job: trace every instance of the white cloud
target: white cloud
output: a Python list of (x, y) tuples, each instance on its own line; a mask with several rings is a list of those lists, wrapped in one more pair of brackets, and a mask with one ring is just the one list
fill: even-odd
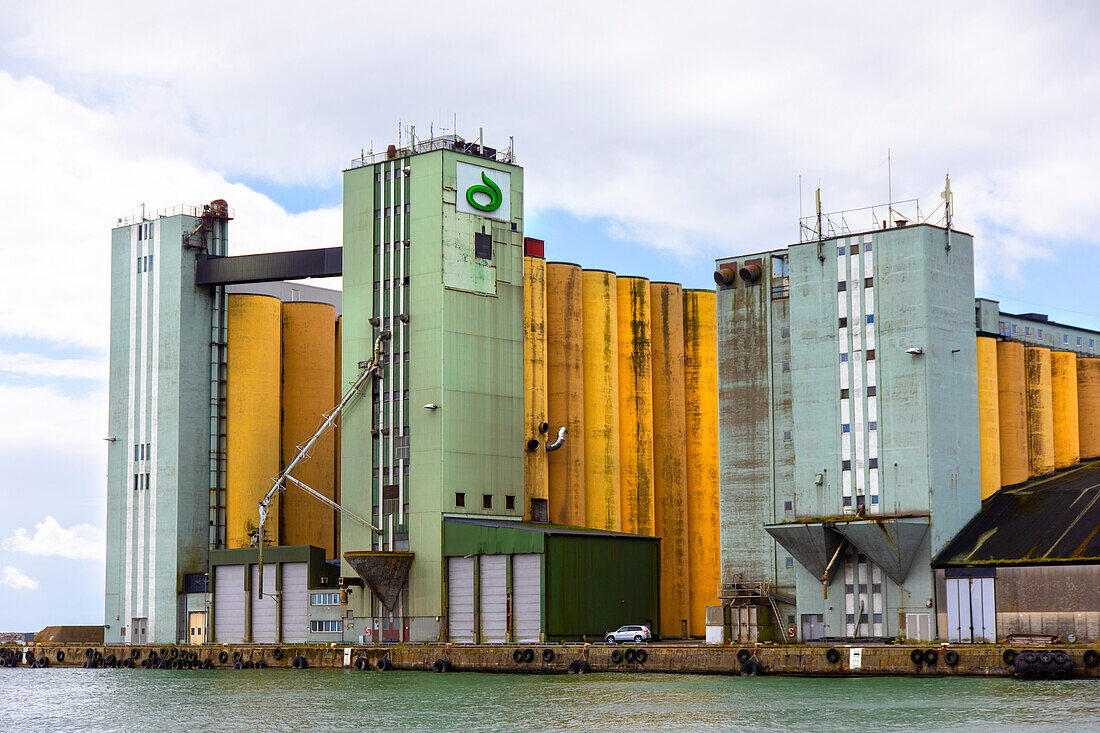
[(25, 574), (19, 569), (9, 565), (5, 565), (0, 570), (0, 586), (5, 586), (17, 590), (37, 590), (39, 587), (39, 583)]
[(105, 534), (102, 528), (86, 524), (76, 524), (67, 529), (60, 526), (55, 517), (47, 516), (43, 521), (35, 524), (35, 530), (33, 536), (25, 528), (19, 527), (12, 536), (3, 540), (0, 546), (7, 551), (38, 556), (60, 557), (70, 559), (82, 559), (102, 560), (105, 553)]
[(4, 372), (26, 376), (46, 378), (93, 379), (100, 380), (105, 379), (107, 374), (107, 365), (105, 360), (74, 358), (53, 358), (33, 353), (17, 353), (0, 350), (0, 372)]

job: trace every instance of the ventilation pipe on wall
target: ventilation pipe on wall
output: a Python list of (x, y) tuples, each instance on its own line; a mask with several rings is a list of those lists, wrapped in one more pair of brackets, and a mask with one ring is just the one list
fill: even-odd
[(557, 438), (553, 442), (546, 444), (546, 451), (551, 452), (555, 451), (562, 447), (564, 444), (567, 431), (565, 426), (563, 426), (559, 429)]

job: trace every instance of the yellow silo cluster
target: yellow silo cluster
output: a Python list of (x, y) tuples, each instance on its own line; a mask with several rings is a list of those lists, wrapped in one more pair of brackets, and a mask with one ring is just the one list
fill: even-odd
[(1084, 460), (1100, 457), (1100, 359), (1079, 357), (1075, 353), (980, 336), (977, 340), (977, 363), (982, 499), (987, 498), (1003, 487), (1012, 486), (1074, 466)]
[[(526, 516), (531, 517), (531, 499), (546, 496), (551, 523), (662, 537), (660, 628), (654, 630), (667, 638), (704, 634), (705, 606), (716, 604), (719, 580), (718, 495), (718, 407), (715, 292), (707, 290), (683, 290), (679, 285), (623, 276), (529, 255), (524, 258), (525, 485), (529, 496)], [(565, 442), (548, 452), (562, 426), (567, 429)]]
[[(230, 293), (227, 308), (226, 443), (226, 546), (231, 549), (251, 546), (258, 527), (258, 503), (271, 487), (273, 479), (319, 426), (322, 414), (331, 409), (339, 394), (337, 322), (333, 305), (304, 302), (286, 302), (267, 295)], [(264, 538), (268, 544), (293, 545), (309, 544), (324, 548), (329, 558), (336, 557), (337, 527), (334, 512), (292, 486), (273, 502)], [(330, 432), (313, 447), (310, 458), (293, 472), (296, 478), (324, 495), (338, 501), (336, 437)]]

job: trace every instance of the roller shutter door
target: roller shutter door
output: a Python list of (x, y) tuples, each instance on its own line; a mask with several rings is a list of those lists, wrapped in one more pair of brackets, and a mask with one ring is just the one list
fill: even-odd
[(512, 572), (515, 637), (516, 642), (539, 642), (541, 633), (541, 584), (542, 554), (517, 554), (512, 556)]
[(452, 557), (447, 559), (448, 577), (448, 635), (453, 642), (474, 643), (474, 558)]
[(306, 642), (309, 630), (308, 607), (308, 582), (307, 563), (282, 563), (282, 577), (281, 606), (282, 612), (282, 636), (284, 642), (293, 643)]
[(275, 596), (276, 592), (276, 565), (268, 563), (264, 565), (263, 599), (259, 598), (255, 595), (259, 587), (259, 565), (251, 565), (253, 597), (252, 602), (252, 639), (254, 643), (275, 643), (279, 641), (277, 633), (276, 615), (278, 611), (278, 604)]
[(244, 588), (245, 565), (235, 565), (223, 566), (215, 566), (214, 579), (214, 638), (219, 643), (242, 643), (245, 639), (245, 620), (246, 592)]
[(508, 641), (507, 596), (507, 569), (508, 555), (481, 555), (480, 560), (480, 603), (481, 641), (488, 643), (503, 643)]

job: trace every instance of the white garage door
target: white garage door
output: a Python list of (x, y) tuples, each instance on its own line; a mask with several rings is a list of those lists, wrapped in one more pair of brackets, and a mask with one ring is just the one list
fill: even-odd
[(512, 556), (512, 572), (515, 637), (516, 642), (536, 642), (540, 641), (541, 625), (541, 554), (517, 554)]
[(220, 643), (242, 643), (245, 639), (245, 620), (246, 592), (244, 588), (245, 565), (215, 566), (214, 583), (214, 639)]
[(447, 606), (448, 610), (448, 635), (453, 642), (474, 643), (474, 558), (460, 557), (447, 558), (448, 580)]
[(480, 560), (480, 601), (481, 641), (491, 643), (502, 643), (508, 641), (507, 609), (507, 567), (508, 555), (481, 555)]
[(277, 633), (276, 616), (278, 609), (276, 582), (276, 565), (271, 563), (265, 563), (264, 568), (263, 599), (259, 598), (256, 594), (259, 588), (259, 565), (251, 565), (253, 597), (252, 602), (252, 638), (254, 643), (275, 643), (279, 641)]
[(308, 608), (308, 575), (306, 563), (283, 563), (281, 567), (282, 573), (282, 590), (280, 595), (282, 616), (282, 633), (283, 641), (288, 643), (305, 642), (309, 631)]

